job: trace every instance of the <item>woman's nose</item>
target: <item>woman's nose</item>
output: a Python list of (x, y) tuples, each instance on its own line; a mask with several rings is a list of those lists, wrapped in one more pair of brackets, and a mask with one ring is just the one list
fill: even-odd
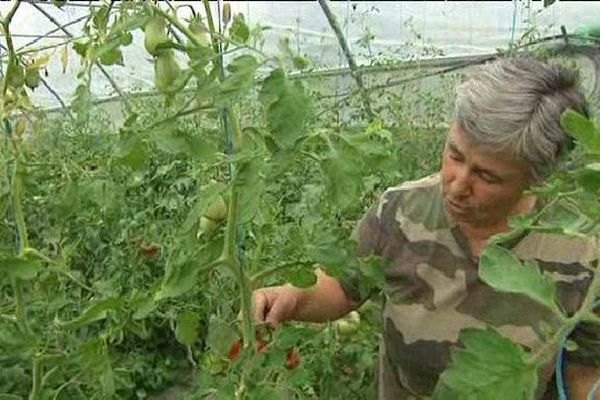
[(450, 195), (454, 198), (458, 198), (467, 196), (470, 194), (471, 190), (470, 174), (467, 168), (458, 168), (455, 172), (454, 179), (450, 183), (449, 187), (450, 191)]

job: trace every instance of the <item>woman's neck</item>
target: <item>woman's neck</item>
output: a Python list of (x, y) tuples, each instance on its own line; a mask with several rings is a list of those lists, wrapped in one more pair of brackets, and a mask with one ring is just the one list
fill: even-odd
[(510, 231), (510, 227), (508, 224), (508, 219), (513, 216), (530, 212), (535, 208), (536, 202), (536, 196), (524, 196), (510, 213), (506, 217), (485, 223), (472, 224), (466, 223), (459, 223), (458, 226), (467, 239), (469, 243), (471, 254), (476, 257), (479, 257), (481, 251), (489, 239), (494, 235)]

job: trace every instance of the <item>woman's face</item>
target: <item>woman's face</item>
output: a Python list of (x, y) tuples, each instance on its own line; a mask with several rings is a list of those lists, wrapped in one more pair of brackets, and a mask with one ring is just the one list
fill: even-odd
[(470, 142), (457, 123), (452, 123), (443, 152), (441, 173), (444, 199), (444, 205), (449, 213), (459, 222), (466, 223), (475, 226), (493, 225), (504, 221), (516, 212), (519, 202), (523, 197), (523, 192), (531, 184), (531, 175), (528, 165), (523, 161), (516, 160), (506, 152), (483, 146), (477, 146)]

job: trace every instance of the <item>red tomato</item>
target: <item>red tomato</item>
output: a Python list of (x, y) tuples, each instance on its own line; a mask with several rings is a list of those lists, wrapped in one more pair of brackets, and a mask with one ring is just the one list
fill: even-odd
[(146, 257), (151, 258), (155, 257), (157, 256), (160, 249), (160, 245), (153, 243), (149, 243), (151, 244), (146, 244), (141, 246), (140, 250), (140, 254)]
[(227, 356), (229, 360), (233, 360), (237, 358), (240, 352), (241, 348), (241, 340), (237, 339), (239, 340), (234, 341), (231, 346), (227, 355)]
[(285, 367), (289, 369), (292, 369), (296, 367), (300, 364), (301, 358), (300, 360), (300, 355), (298, 351), (295, 347), (291, 347), (287, 349)]

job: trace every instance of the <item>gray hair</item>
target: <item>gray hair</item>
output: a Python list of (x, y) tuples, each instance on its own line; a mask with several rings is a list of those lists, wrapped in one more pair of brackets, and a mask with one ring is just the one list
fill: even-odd
[(560, 119), (562, 112), (570, 108), (589, 117), (589, 112), (585, 97), (579, 86), (579, 75), (576, 71), (554, 63), (538, 61), (528, 56), (519, 56), (514, 58), (497, 60), (482, 67), (465, 82), (458, 86), (455, 105), (454, 118), (466, 135), (477, 144), (506, 149), (512, 153), (515, 158), (527, 162), (534, 181), (540, 181), (552, 172), (557, 165), (559, 157), (570, 150), (573, 145), (571, 137), (561, 128)]

